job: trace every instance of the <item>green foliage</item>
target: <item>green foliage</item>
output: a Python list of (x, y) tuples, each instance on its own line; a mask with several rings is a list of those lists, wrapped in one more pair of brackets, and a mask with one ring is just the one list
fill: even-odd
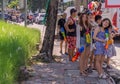
[(46, 4), (48, 3), (45, 3), (49, 0), (31, 0), (31, 10), (35, 12), (35, 11), (39, 9), (39, 10), (44, 9), (46, 9)]
[(36, 53), (36, 43), (40, 41), (40, 33), (39, 31), (34, 29), (30, 29), (23, 27), (15, 25), (8, 24), (0, 21), (0, 84), (14, 84), (14, 83), (17, 78), (19, 70), (19, 67), (23, 65), (26, 65), (27, 61), (29, 57)]
[(19, 2), (18, 0), (12, 0), (8, 5), (9, 8), (14, 8), (18, 6)]

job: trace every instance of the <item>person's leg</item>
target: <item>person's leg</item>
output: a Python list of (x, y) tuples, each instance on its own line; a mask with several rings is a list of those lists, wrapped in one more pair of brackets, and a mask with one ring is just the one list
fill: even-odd
[(100, 70), (101, 74), (98, 76), (101, 78), (107, 78), (106, 74), (104, 72), (102, 67), (105, 57), (106, 56), (101, 55), (100, 58)]
[(73, 49), (68, 49), (69, 61), (73, 60), (72, 59), (72, 55), (73, 55), (72, 51), (73, 53)]
[(86, 52), (86, 48), (82, 53), (79, 59), (80, 67), (80, 73), (84, 74), (85, 69), (84, 68), (84, 64), (85, 62), (84, 57)]
[(64, 53), (62, 51), (63, 40), (61, 40), (60, 43), (60, 53)]
[(86, 47), (86, 52), (84, 58), (85, 62), (84, 60), (84, 66), (85, 64), (84, 70), (87, 70), (88, 66), (88, 61), (90, 53), (90, 46)]
[(94, 60), (94, 55), (93, 51), (91, 51), (90, 62), (90, 66), (91, 68), (95, 66), (93, 64)]
[(62, 54), (63, 53), (62, 50), (64, 39), (61, 33), (62, 32), (59, 32), (60, 40), (61, 40), (60, 43), (60, 53)]
[(95, 61), (95, 66), (99, 75), (101, 75), (102, 74), (101, 69), (101, 63), (100, 65), (101, 59), (100, 61), (101, 57), (102, 56), (98, 55), (94, 57), (96, 58), (95, 59), (96, 63)]
[(107, 65), (109, 66), (110, 57), (107, 57)]
[(110, 57), (107, 57), (107, 69), (111, 69), (110, 62), (109, 64), (110, 60)]
[(65, 42), (65, 54), (67, 54), (68, 53), (67, 42), (66, 40)]
[(102, 66), (103, 68), (103, 64), (105, 60), (105, 56), (103, 55), (101, 55), (101, 59), (100, 64), (102, 74), (104, 72)]

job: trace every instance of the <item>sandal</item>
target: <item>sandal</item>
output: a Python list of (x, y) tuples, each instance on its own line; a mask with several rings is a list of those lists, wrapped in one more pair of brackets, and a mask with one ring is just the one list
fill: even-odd
[(113, 68), (109, 65), (107, 65), (107, 69), (111, 69)]
[(85, 71), (89, 73), (90, 73), (94, 72), (91, 70), (94, 70), (90, 67), (85, 70)]
[(82, 76), (86, 76), (88, 75), (83, 72), (81, 72), (80, 75)]
[(61, 54), (64, 54), (62, 53), (64, 52), (60, 51)]
[(107, 79), (107, 75), (105, 74), (100, 74), (99, 77), (101, 79)]
[(85, 71), (82, 72), (86, 74), (87, 74), (89, 73), (85, 70)]

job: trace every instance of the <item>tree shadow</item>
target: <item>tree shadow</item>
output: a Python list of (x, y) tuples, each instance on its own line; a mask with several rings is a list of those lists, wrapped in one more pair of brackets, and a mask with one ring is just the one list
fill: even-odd
[(106, 69), (108, 75), (112, 77), (115, 82), (115, 84), (120, 84), (120, 68), (119, 70), (117, 66), (116, 68), (116, 62), (113, 62), (112, 65), (111, 69)]

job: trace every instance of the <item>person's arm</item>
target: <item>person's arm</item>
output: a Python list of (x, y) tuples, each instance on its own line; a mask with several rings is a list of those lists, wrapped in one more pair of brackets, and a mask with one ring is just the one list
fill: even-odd
[(93, 39), (97, 41), (104, 42), (106, 41), (98, 38), (97, 37), (98, 32), (99, 34), (100, 29), (98, 28), (96, 28), (94, 32)]
[(64, 24), (66, 25), (64, 25), (67, 32), (73, 32), (75, 30), (73, 29), (69, 29), (68, 25), (72, 23), (71, 19), (67, 19), (69, 20)]

